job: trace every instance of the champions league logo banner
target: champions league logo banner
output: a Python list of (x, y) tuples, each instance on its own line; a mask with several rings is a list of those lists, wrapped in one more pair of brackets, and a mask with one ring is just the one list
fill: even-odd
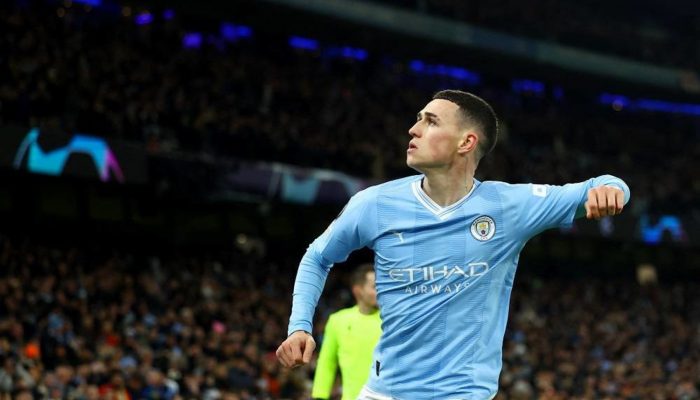
[(65, 171), (70, 157), (75, 154), (83, 154), (90, 158), (101, 181), (106, 182), (112, 180), (123, 183), (124, 177), (119, 163), (110, 147), (104, 139), (78, 134), (72, 136), (66, 145), (46, 152), (38, 142), (39, 136), (39, 128), (33, 128), (25, 137), (18, 149), (12, 166), (17, 170), (22, 169), (23, 162), (29, 172), (57, 176), (61, 175)]
[(71, 134), (43, 132), (37, 127), (24, 131), (14, 128), (2, 129), (0, 159), (4, 166), (10, 166), (14, 169), (35, 174), (95, 179), (105, 183), (115, 183), (120, 184), (129, 183), (142, 184), (147, 182), (146, 163), (145, 152), (140, 148), (88, 134), (78, 133)]

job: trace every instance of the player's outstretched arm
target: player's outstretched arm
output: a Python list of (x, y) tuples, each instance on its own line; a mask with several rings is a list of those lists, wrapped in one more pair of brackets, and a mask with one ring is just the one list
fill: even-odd
[(587, 199), (584, 205), (587, 219), (599, 219), (606, 216), (612, 216), (620, 214), (622, 212), (625, 202), (625, 194), (623, 190), (614, 186), (604, 185), (589, 189), (587, 195)]
[(293, 368), (308, 364), (311, 360), (312, 354), (316, 347), (315, 341), (310, 333), (303, 331), (296, 331), (289, 336), (278, 348), (276, 352), (277, 358), (284, 367)]
[(295, 281), (293, 293), (292, 310), (288, 327), (288, 337), (280, 346), (277, 351), (277, 355), (282, 365), (292, 367), (307, 364), (310, 360), (316, 345), (311, 335), (313, 317), (328, 274), (334, 263), (345, 261), (351, 252), (367, 245), (374, 236), (373, 231), (366, 227), (377, 227), (376, 220), (367, 217), (368, 204), (373, 204), (371, 195), (368, 202), (368, 193), (374, 193), (369, 188), (354, 195), (346, 206), (345, 210), (336, 219), (308, 248), (300, 263)]
[(535, 184), (505, 185), (502, 197), (506, 203), (505, 208), (514, 210), (512, 215), (519, 221), (515, 226), (523, 238), (530, 238), (547, 229), (570, 226), (576, 218), (586, 217), (590, 219), (596, 219), (619, 214), (630, 199), (630, 190), (626, 183), (621, 179), (611, 175), (602, 175), (582, 182), (565, 184), (564, 186)]

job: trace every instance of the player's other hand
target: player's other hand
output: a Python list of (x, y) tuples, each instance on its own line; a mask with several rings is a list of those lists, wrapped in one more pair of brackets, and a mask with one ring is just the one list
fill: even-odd
[(599, 219), (606, 216), (613, 216), (621, 213), (624, 205), (624, 192), (618, 188), (610, 186), (601, 186), (589, 189), (587, 200), (585, 204), (586, 218), (589, 219)]
[(311, 334), (304, 331), (296, 331), (289, 336), (278, 348), (276, 352), (277, 357), (282, 365), (289, 368), (293, 368), (307, 364), (311, 361), (311, 357), (316, 346), (316, 344)]

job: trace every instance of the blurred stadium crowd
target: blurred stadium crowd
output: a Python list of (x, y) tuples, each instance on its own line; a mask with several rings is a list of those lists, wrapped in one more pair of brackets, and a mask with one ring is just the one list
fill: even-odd
[[(112, 249), (102, 252), (81, 248), (49, 247), (2, 237), (0, 241), (0, 398), (83, 399), (307, 399), (314, 367), (290, 370), (281, 368), (273, 354), (287, 328), (293, 266), (279, 266), (254, 253), (178, 254), (141, 256)], [(522, 276), (516, 286), (504, 348), (504, 362), (499, 399), (698, 399), (700, 395), (700, 304), (698, 283), (684, 282), (659, 286), (639, 286), (635, 281), (536, 279)], [(319, 309), (320, 320), (315, 327), (318, 342), (328, 313), (350, 304), (351, 296), (339, 277), (350, 271), (343, 266), (334, 271)]]
[(0, 16), (1, 29), (0, 48), (6, 62), (0, 63), (0, 122), (70, 130), (142, 142), (152, 152), (188, 151), (216, 156), (276, 161), (339, 170), (358, 176), (382, 179), (406, 175), (405, 152), (413, 116), (438, 88), (459, 87), (474, 91), (493, 103), (502, 120), (501, 144), (482, 164), (478, 177), (515, 182), (563, 183), (577, 181), (606, 170), (626, 179), (635, 194), (632, 212), (664, 212), (699, 209), (700, 182), (693, 172), (699, 170), (700, 148), (697, 122), (693, 117), (620, 111), (599, 104), (597, 94), (586, 97), (560, 88), (557, 93), (514, 92), (509, 82), (484, 78), (478, 86), (464, 88), (464, 82), (445, 76), (422, 76), (409, 67), (409, 61), (374, 54), (365, 61), (324, 57), (320, 52), (291, 48), (286, 38), (254, 32), (252, 38), (231, 41), (206, 36), (200, 49), (183, 48), (182, 38), (187, 29), (176, 18), (138, 26), (131, 17), (110, 18), (76, 5), (70, 8), (36, 7), (18, 8), (6, 3)]
[(3, 361), (0, 373), (0, 392), (4, 398), (71, 399), (209, 399), (299, 398), (307, 386), (305, 371), (290, 371), (279, 368), (274, 353), (280, 337), (285, 337), (291, 278), (268, 262), (260, 269), (263, 260), (230, 252), (222, 258), (193, 257), (139, 258), (129, 254), (100, 256), (79, 248), (54, 248), (14, 243), (3, 237), (0, 246), (0, 298), (0, 352)]
[[(183, 48), (182, 38), (186, 28), (178, 18), (139, 26), (130, 18), (108, 18), (79, 5), (57, 7), (34, 3), (23, 8), (7, 1), (0, 6), (0, 123), (70, 130), (140, 142), (153, 153), (190, 152), (329, 168), (379, 180), (407, 174), (403, 157), (413, 116), (437, 88), (464, 84), (450, 77), (425, 77), (410, 68), (408, 60), (373, 55), (364, 61), (323, 57), (318, 51), (293, 49), (276, 35), (258, 35), (239, 41), (206, 40), (200, 49)], [(2, 237), (0, 243), (0, 400), (38, 398), (93, 399), (242, 399), (307, 398), (313, 369), (281, 370), (273, 354), (286, 330), (294, 265), (278, 265), (262, 256), (237, 252), (139, 255), (108, 249), (107, 254), (95, 255), (87, 247), (64, 248)], [(697, 282), (643, 287), (632, 281), (589, 280), (559, 281), (523, 277), (514, 289), (499, 399), (700, 399), (700, 302)], [(696, 177), (700, 152), (697, 121), (679, 116), (618, 112), (576, 95), (516, 91), (495, 77), (470, 88), (491, 101), (503, 120), (502, 143), (481, 168), (486, 179), (563, 183), (610, 171), (627, 180), (635, 196), (632, 212), (699, 210), (700, 181)], [(477, 12), (458, 2), (428, 1), (396, 2), (477, 22), (510, 21), (504, 13), (524, 15), (519, 2), (470, 2)], [(315, 331), (320, 343), (324, 317), (351, 300), (333, 273)], [(577, 24), (549, 25), (532, 16), (529, 24), (507, 24), (502, 28), (543, 29), (541, 37), (584, 37)], [(587, 24), (596, 47), (612, 35), (629, 34), (600, 20), (600, 26)], [(625, 46), (612, 52), (658, 61), (657, 50), (680, 51), (661, 46), (648, 49)], [(685, 65), (696, 66), (699, 60), (688, 58)], [(587, 7), (566, 1), (567, 7)]]

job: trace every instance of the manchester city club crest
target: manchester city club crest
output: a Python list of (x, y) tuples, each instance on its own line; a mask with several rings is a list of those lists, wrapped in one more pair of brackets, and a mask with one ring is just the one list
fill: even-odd
[(480, 241), (485, 241), (490, 239), (494, 236), (496, 228), (494, 220), (488, 216), (480, 216), (474, 220), (471, 226), (471, 233), (474, 238)]

